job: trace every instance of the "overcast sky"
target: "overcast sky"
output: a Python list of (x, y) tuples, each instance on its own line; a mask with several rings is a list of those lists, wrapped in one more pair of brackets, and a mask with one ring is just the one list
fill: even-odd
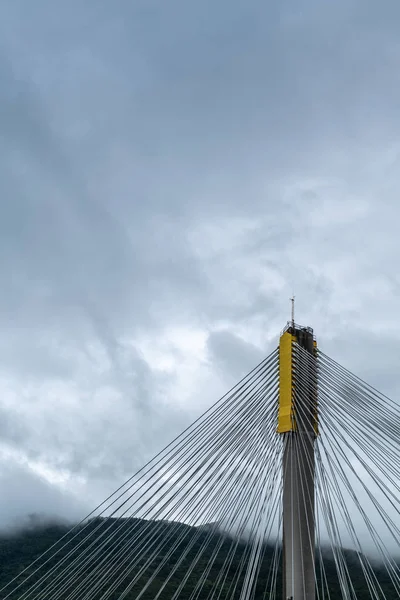
[(273, 349), (290, 312), (289, 296), (297, 294), (297, 321), (314, 327), (322, 350), (394, 398), (400, 391), (396, 381), (400, 356), (399, 303), (400, 73), (399, 0), (282, 0), (0, 0), (0, 506), (0, 527), (29, 512), (40, 511), (72, 517), (85, 513)]

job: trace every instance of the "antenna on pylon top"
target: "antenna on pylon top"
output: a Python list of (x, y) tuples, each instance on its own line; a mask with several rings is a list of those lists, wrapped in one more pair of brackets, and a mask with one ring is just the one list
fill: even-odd
[(290, 300), (291, 302), (291, 316), (292, 326), (294, 330), (295, 324), (295, 297), (294, 294)]

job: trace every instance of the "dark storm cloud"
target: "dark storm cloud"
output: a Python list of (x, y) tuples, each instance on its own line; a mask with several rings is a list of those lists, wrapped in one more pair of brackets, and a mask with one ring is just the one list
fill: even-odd
[[(0, 382), (1, 446), (25, 459), (47, 465), (57, 486), (57, 470), (72, 473), (71, 488), (92, 499), (117, 483), (225, 391), (225, 386), (271, 351), (289, 312), (288, 296), (296, 292), (298, 321), (313, 324), (322, 347), (338, 360), (396, 396), (398, 390), (393, 372), (400, 341), (392, 322), (397, 315), (398, 287), (396, 268), (398, 208), (399, 106), (397, 22), (400, 10), (397, 3), (334, 2), (279, 3), (237, 0), (233, 2), (82, 1), (12, 0), (0, 8), (0, 266)], [(34, 484), (15, 468), (23, 490)], [(81, 489), (72, 482), (81, 476), (87, 481)]]

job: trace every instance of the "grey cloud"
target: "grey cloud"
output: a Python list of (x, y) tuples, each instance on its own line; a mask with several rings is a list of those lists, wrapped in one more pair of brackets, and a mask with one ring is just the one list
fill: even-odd
[(71, 495), (60, 489), (51, 485), (39, 476), (33, 474), (29, 469), (11, 462), (8, 467), (3, 465), (0, 470), (0, 481), (2, 488), (0, 504), (0, 531), (13, 531), (16, 527), (27, 526), (30, 522), (28, 515), (36, 514), (36, 520), (47, 519), (75, 522), (85, 516), (90, 510), (84, 502), (80, 503)]
[[(0, 13), (1, 53), (0, 164), (0, 319), (1, 429), (3, 442), (27, 455), (88, 478), (95, 489), (102, 478), (106, 487), (127, 475), (184, 426), (203, 404), (214, 401), (227, 381), (233, 382), (271, 350), (289, 313), (289, 295), (296, 292), (298, 321), (314, 325), (321, 347), (344, 364), (396, 394), (395, 368), (399, 342), (387, 323), (397, 315), (398, 284), (385, 287), (396, 265), (398, 209), (397, 205), (398, 113), (396, 3), (336, 2), (330, 6), (312, 1), (280, 5), (258, 1), (214, 2), (109, 1), (61, 2), (17, 0), (3, 3)], [(196, 343), (177, 348), (173, 328), (200, 331), (205, 341), (196, 363), (204, 387), (192, 398), (175, 398), (176, 389), (185, 396), (182, 364)], [(161, 367), (144, 346), (167, 356)], [(30, 479), (21, 475), (21, 489), (29, 489)]]
[(209, 360), (216, 368), (220, 368), (223, 374), (228, 380), (236, 382), (260, 363), (265, 356), (262, 350), (249, 343), (243, 341), (229, 331), (220, 331), (210, 334), (207, 345), (209, 354)]

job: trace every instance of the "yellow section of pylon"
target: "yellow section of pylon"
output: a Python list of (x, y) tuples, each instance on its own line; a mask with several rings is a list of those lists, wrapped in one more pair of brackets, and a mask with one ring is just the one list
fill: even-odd
[[(288, 330), (281, 335), (279, 347), (279, 398), (278, 421), (277, 433), (284, 433), (297, 430), (294, 406), (294, 396), (296, 381), (294, 373), (294, 343), (299, 339)], [(318, 399), (317, 380), (315, 376), (314, 385), (308, 386), (311, 402), (314, 407), (313, 411), (312, 426), (317, 437), (318, 435)], [(317, 355), (317, 343), (314, 338), (313, 345), (313, 352), (315, 358)]]
[[(314, 430), (317, 437), (319, 434), (318, 410), (318, 394), (317, 379), (315, 382), (314, 392), (315, 396), (314, 401), (314, 424), (313, 422)], [(316, 340), (314, 340), (313, 345), (314, 355), (316, 359), (317, 356), (318, 348)]]
[(293, 344), (297, 337), (288, 332), (284, 332), (280, 338), (279, 351), (279, 400), (278, 423), (277, 433), (283, 433), (295, 430), (295, 426), (293, 410), (293, 388), (294, 384), (293, 373)]

